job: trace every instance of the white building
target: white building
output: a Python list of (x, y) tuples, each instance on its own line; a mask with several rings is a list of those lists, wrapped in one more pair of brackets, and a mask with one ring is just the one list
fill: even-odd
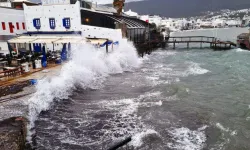
[(152, 16), (148, 15), (144, 15), (140, 16), (140, 19), (144, 21), (149, 22), (151, 25), (152, 23), (156, 24), (157, 27), (161, 25), (162, 21), (162, 18), (161, 17), (156, 15)]
[(224, 27), (226, 25), (226, 21), (223, 19), (214, 19), (216, 20), (212, 20), (212, 26), (215, 27)]
[(46, 2), (39, 6), (26, 6), (24, 3), (24, 9), (25, 21), (27, 25), (27, 33), (17, 38), (9, 40), (9, 43), (22, 43), (22, 42), (35, 44), (34, 50), (41, 50), (42, 44), (47, 45), (47, 50), (61, 50), (63, 45), (71, 43), (82, 43), (89, 42), (93, 44), (97, 44), (102, 45), (108, 41), (113, 41), (113, 43), (117, 43), (125, 37), (134, 42), (139, 42), (144, 39), (144, 34), (143, 34), (148, 26), (146, 23), (138, 19), (126, 16), (117, 16), (113, 14), (117, 11), (113, 7), (109, 7), (95, 4), (84, 0), (66, 0), (69, 2), (52, 1), (52, 3)]
[(142, 15), (141, 14), (140, 19), (146, 22), (150, 21), (149, 20), (149, 15)]
[(124, 13), (129, 16), (132, 17), (139, 18), (140, 17), (138, 13), (134, 12), (130, 9), (131, 10), (129, 10), (125, 12)]
[(250, 16), (244, 16), (242, 20), (242, 23), (240, 23), (244, 26), (250, 26)]
[(14, 0), (11, 2), (7, 0), (2, 0), (0, 3), (0, 47), (0, 53), (4, 53), (5, 54), (9, 53), (7, 42), (9, 39), (15, 36), (23, 33), (26, 32), (26, 26), (24, 16), (24, 12), (22, 9), (22, 4), (25, 3), (29, 5), (33, 5), (35, 4), (26, 0)]

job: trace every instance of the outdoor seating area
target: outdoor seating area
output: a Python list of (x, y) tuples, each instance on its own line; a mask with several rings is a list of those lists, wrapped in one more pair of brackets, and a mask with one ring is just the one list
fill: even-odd
[(71, 48), (70, 47), (70, 43), (68, 47), (65, 46), (68, 44), (62, 44), (62, 49), (60, 50), (56, 50), (52, 51), (47, 49), (45, 44), (34, 44), (28, 43), (30, 44), (8, 44), (10, 51), (10, 53), (5, 55), (3, 54), (0, 55), (0, 81), (4, 81), (21, 76), (27, 74), (31, 74), (35, 72), (40, 71), (48, 67), (59, 65), (63, 62), (61, 61), (66, 61), (68, 57), (67, 49)]

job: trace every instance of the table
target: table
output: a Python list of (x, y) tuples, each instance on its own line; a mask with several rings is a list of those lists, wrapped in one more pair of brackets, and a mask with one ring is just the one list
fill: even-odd
[(0, 61), (0, 68), (3, 68), (7, 66), (8, 62), (6, 61)]
[(3, 67), (4, 71), (9, 70), (13, 70), (17, 68), (15, 67), (4, 67), (4, 69)]

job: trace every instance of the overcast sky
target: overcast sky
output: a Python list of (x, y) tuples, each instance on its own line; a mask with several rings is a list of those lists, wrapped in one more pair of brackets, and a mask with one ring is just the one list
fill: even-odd
[[(113, 3), (113, 0), (90, 0), (88, 1), (98, 2), (100, 4), (108, 4)], [(126, 0), (126, 2), (130, 2), (139, 1), (143, 1), (141, 0)]]

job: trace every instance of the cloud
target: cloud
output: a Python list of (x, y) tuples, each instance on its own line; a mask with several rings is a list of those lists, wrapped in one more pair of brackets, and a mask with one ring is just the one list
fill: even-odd
[[(113, 0), (91, 0), (89, 1), (97, 2), (99, 4), (108, 4), (113, 3)], [(140, 1), (144, 1), (142, 0), (126, 0), (126, 2), (131, 2)]]

